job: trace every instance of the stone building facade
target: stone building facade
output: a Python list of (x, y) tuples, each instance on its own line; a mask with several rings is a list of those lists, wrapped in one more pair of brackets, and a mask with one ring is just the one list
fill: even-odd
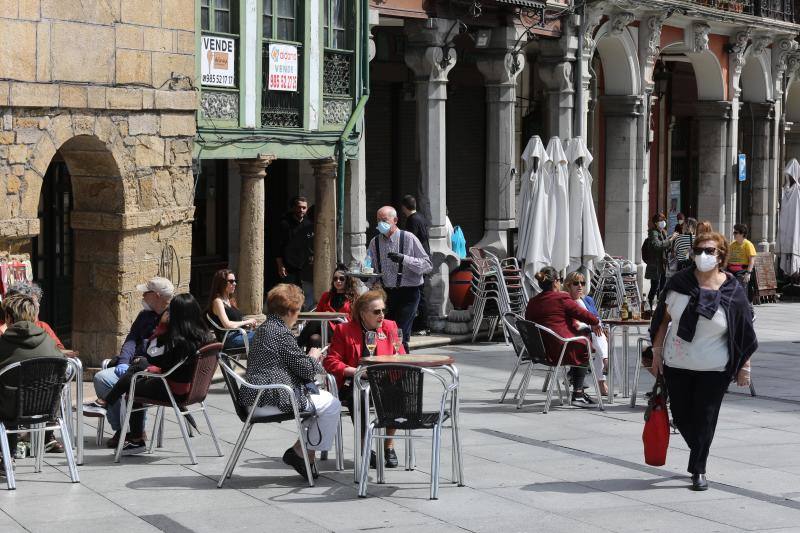
[[(134, 286), (159, 273), (171, 277), (180, 292), (188, 289), (193, 198), (192, 151), (198, 95), (194, 87), (195, 17), (194, 0), (1, 0), (0, 9), (0, 127), (0, 251), (31, 253), (36, 277), (46, 288), (45, 300), (62, 309), (72, 307), (72, 316), (61, 322), (61, 332), (86, 363), (93, 366), (117, 351), (141, 304)], [(53, 198), (44, 194), (55, 179), (63, 186)], [(46, 227), (56, 232), (59, 238), (45, 238)], [(44, 205), (45, 197), (58, 201)], [(54, 226), (47, 221), (58, 215)]]

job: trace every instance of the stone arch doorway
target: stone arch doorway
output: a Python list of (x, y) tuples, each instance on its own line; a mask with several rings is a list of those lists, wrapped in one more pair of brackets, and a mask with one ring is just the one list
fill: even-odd
[(92, 135), (79, 135), (66, 140), (52, 155), (44, 176), (39, 183), (39, 234), (34, 240), (35, 249), (33, 257), (37, 258), (36, 275), (45, 290), (44, 320), (52, 320), (69, 346), (80, 351), (84, 361), (95, 362), (115, 352), (119, 332), (121, 265), (125, 260), (121, 248), (122, 232), (109, 227), (109, 222), (125, 211), (123, 180), (114, 155), (100, 139)]

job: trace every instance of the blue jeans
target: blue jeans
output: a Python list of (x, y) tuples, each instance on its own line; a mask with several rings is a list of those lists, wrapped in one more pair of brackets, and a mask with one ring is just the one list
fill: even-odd
[[(244, 341), (241, 332), (230, 332), (225, 340), (224, 349), (233, 349), (240, 348), (244, 347)], [(252, 342), (255, 334), (255, 330), (245, 330), (248, 338), (248, 346), (252, 345)]]
[[(114, 367), (110, 367), (99, 372), (95, 375), (93, 380), (95, 391), (100, 398), (104, 398), (119, 380), (119, 378), (114, 371)], [(107, 412), (106, 416), (110, 425), (115, 432), (120, 431), (123, 405), (123, 400), (121, 399), (112, 404), (107, 407)]]

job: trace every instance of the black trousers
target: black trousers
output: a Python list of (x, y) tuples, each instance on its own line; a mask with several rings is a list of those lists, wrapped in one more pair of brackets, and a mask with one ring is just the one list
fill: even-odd
[(664, 373), (673, 420), (690, 449), (690, 456), (687, 470), (692, 474), (705, 474), (707, 461), (717, 422), (722, 400), (730, 382), (730, 378), (727, 372), (707, 371), (695, 371), (669, 367), (664, 365)]
[[(651, 280), (651, 284), (647, 299), (649, 303), (652, 307), (652, 303), (656, 296), (658, 296), (666, 284), (666, 273), (661, 273), (657, 279)], [(661, 303), (659, 301), (659, 306)]]
[[(136, 396), (161, 401), (169, 402), (169, 396), (166, 391), (165, 386), (161, 379), (155, 378), (145, 378), (137, 381), (136, 390), (135, 389)], [(121, 399), (123, 395), (129, 392), (130, 383), (135, 372), (128, 371), (123, 375), (109, 392), (104, 399), (110, 405)], [(130, 414), (129, 427), (129, 433), (138, 436), (144, 434), (145, 411), (136, 411)], [(174, 394), (176, 402), (181, 402), (186, 396)], [(142, 404), (134, 402), (133, 409), (141, 408)]]
[(417, 331), (426, 330), (428, 327), (427, 313), (425, 291), (425, 283), (419, 287), (420, 296), (418, 306), (417, 314), (412, 326), (412, 331)]
[(408, 341), (410, 337), (414, 320), (419, 305), (420, 291), (420, 287), (401, 287), (397, 288), (384, 288), (387, 295), (387, 318), (396, 322), (403, 333), (404, 342), (402, 342), (407, 353), (409, 350)]

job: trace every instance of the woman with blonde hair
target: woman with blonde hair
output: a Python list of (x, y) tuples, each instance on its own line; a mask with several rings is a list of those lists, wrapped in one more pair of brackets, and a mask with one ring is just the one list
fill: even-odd
[[(245, 380), (255, 385), (272, 384), (285, 384), (292, 388), (300, 411), (314, 411), (317, 417), (309, 417), (304, 420), (306, 447), (313, 477), (318, 477), (315, 459), (315, 450), (326, 451), (331, 448), (337, 430), (341, 407), (339, 400), (327, 391), (305, 386), (314, 383), (316, 375), (323, 371), (320, 362), (322, 355), (321, 350), (314, 348), (307, 354), (300, 348), (290, 330), (297, 321), (304, 302), (304, 292), (294, 284), (279, 284), (269, 291), (267, 298), (268, 313), (265, 321), (257, 328), (249, 356)], [(253, 416), (257, 417), (292, 412), (291, 399), (285, 391), (271, 390), (264, 392)], [(300, 442), (298, 439), (283, 455), (283, 462), (292, 467), (305, 479), (305, 465)], [(242, 388), (241, 401), (243, 406), (249, 408), (254, 404), (257, 393), (254, 389)], [(309, 426), (316, 424), (319, 431)]]
[[(340, 325), (335, 328), (328, 354), (323, 363), (325, 370), (336, 378), (341, 403), (348, 407), (352, 420), (352, 378), (358, 368), (361, 357), (368, 356), (366, 339), (369, 334), (375, 335), (375, 347), (373, 355), (405, 354), (401, 333), (396, 323), (385, 318), (386, 304), (386, 295), (381, 289), (373, 289), (359, 296), (352, 306), (351, 321)], [(387, 467), (394, 468), (399, 464), (391, 440), (385, 440), (385, 461)], [(362, 429), (365, 425), (365, 420), (362, 420)]]
[[(590, 336), (593, 349), (593, 367), (599, 383), (600, 394), (608, 395), (608, 388), (604, 372), (608, 359), (608, 342), (605, 332), (596, 333), (587, 323), (576, 320), (579, 331)], [(595, 301), (586, 292), (586, 277), (581, 273), (576, 271), (567, 275), (564, 282), (564, 289), (577, 304), (591, 313), (599, 319), (599, 314)]]

